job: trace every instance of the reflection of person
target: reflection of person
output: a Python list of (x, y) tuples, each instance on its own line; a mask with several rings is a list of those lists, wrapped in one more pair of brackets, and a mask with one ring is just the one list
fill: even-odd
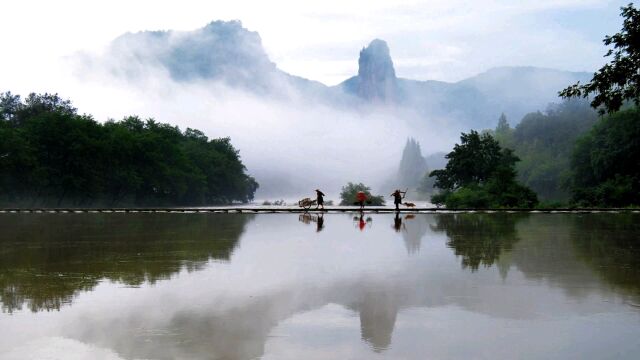
[(407, 191), (401, 191), (398, 189), (397, 189), (389, 196), (393, 196), (394, 198), (395, 209), (398, 211), (399, 210), (399, 206), (402, 202), (403, 197), (405, 196)]
[(362, 212), (358, 215), (360, 216), (355, 216), (354, 215), (353, 220), (355, 223), (356, 227), (357, 227), (362, 231), (364, 231), (365, 227), (367, 226), (371, 227), (373, 219), (370, 217), (364, 218), (364, 213)]
[(323, 214), (320, 214), (317, 219), (317, 227), (316, 231), (318, 232), (322, 231), (323, 227), (324, 227), (324, 223)]
[(363, 211), (364, 207), (364, 204), (367, 199), (367, 197), (366, 193), (362, 191), (358, 191), (356, 195), (356, 199), (360, 207), (360, 211)]
[(315, 190), (315, 191), (317, 195), (317, 204), (316, 209), (318, 209), (321, 205), (323, 211), (324, 209), (324, 202), (323, 197), (326, 195), (318, 189)]
[(400, 232), (401, 231), (402, 223), (402, 219), (399, 215), (399, 212), (396, 212), (394, 220), (394, 224), (393, 227), (396, 232)]

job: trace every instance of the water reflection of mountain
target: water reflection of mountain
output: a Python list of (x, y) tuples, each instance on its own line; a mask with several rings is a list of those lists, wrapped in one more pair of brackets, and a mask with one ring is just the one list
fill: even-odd
[[(522, 317), (533, 316), (505, 304), (496, 308), (489, 305), (504, 303), (503, 294), (483, 293), (483, 286), (491, 277), (467, 277), (468, 272), (457, 272), (446, 274), (434, 274), (428, 267), (411, 268), (400, 274), (380, 272), (380, 276), (352, 279), (335, 279), (328, 287), (319, 287), (309, 284), (280, 288), (252, 299), (238, 299), (231, 301), (234, 305), (228, 308), (217, 306), (204, 312), (181, 310), (162, 318), (150, 318), (144, 313), (136, 312), (124, 315), (129, 326), (118, 333), (116, 338), (100, 345), (112, 347), (116, 344), (119, 352), (127, 357), (178, 358), (201, 358), (205, 357), (237, 359), (259, 358), (264, 355), (265, 345), (272, 331), (281, 322), (299, 313), (321, 308), (329, 304), (339, 304), (357, 313), (359, 317), (361, 337), (376, 352), (383, 352), (391, 346), (398, 313), (404, 309), (415, 307), (433, 307), (455, 305), (476, 311), (509, 317)], [(430, 224), (448, 232), (454, 237), (475, 234), (475, 239), (483, 241), (483, 246), (477, 246), (465, 241), (453, 243), (460, 247), (457, 252), (474, 259), (479, 257), (486, 260), (482, 263), (490, 267), (489, 259), (498, 258), (500, 251), (490, 246), (505, 247), (501, 241), (489, 241), (485, 238), (493, 235), (500, 239), (511, 239), (508, 235), (514, 235), (514, 224), (523, 217), (510, 215), (505, 219), (486, 219), (487, 215), (473, 215), (455, 220), (448, 215), (418, 216), (414, 219), (407, 219), (403, 223), (407, 231), (402, 233), (408, 250), (419, 248), (423, 232), (428, 233)], [(73, 336), (92, 343), (102, 340), (86, 329), (78, 328)], [(146, 328), (156, 329), (153, 337), (142, 339), (135, 329)], [(489, 222), (492, 229), (483, 236), (477, 236), (478, 226)], [(485, 297), (495, 298), (488, 305), (478, 300)], [(216, 304), (228, 302), (218, 300)], [(479, 256), (473, 251), (481, 251)], [(491, 258), (482, 254), (491, 254)], [(216, 297), (225, 296), (217, 293)]]
[(103, 278), (134, 286), (167, 278), (184, 268), (190, 271), (198, 269), (210, 259), (228, 259), (247, 223), (253, 215), (229, 214), (137, 214), (57, 214), (3, 215), (0, 219), (0, 296), (4, 312), (19, 309), (25, 304), (33, 311), (59, 309), (62, 304), (70, 302), (78, 291), (90, 290)]
[(405, 245), (408, 254), (415, 254), (419, 253), (421, 246), (422, 238), (426, 235), (430, 228), (429, 220), (433, 220), (431, 217), (421, 216), (417, 216), (413, 214), (408, 214), (403, 217), (396, 213), (396, 217), (394, 221), (394, 227), (396, 231), (401, 232)]
[[(534, 320), (542, 315), (548, 319), (563, 316), (565, 311), (588, 314), (599, 313), (609, 305), (599, 300), (589, 301), (592, 294), (626, 298), (640, 286), (636, 279), (639, 269), (636, 253), (639, 230), (639, 216), (606, 219), (580, 215), (540, 214), (526, 216), (515, 214), (444, 214), (440, 215), (421, 215), (405, 223), (408, 227), (418, 223), (431, 224), (434, 232), (423, 237), (447, 235), (446, 243), (462, 260), (462, 272), (458, 260), (433, 263), (419, 257), (411, 257), (406, 266), (387, 271), (369, 271), (358, 276), (337, 273), (319, 283), (309, 282), (304, 273), (296, 278), (299, 282), (284, 282), (248, 297), (210, 291), (195, 307), (189, 299), (177, 300), (163, 311), (148, 312), (135, 309), (83, 323), (67, 331), (67, 336), (114, 349), (125, 358), (217, 358), (240, 359), (259, 358), (265, 354), (265, 346), (280, 324), (300, 313), (319, 311), (329, 304), (338, 304), (355, 312), (359, 320), (361, 337), (377, 353), (393, 347), (393, 339), (399, 313), (410, 308), (456, 307), (472, 312), (501, 318)], [(279, 228), (282, 217), (260, 223), (261, 230)], [(583, 301), (572, 302), (553, 288), (560, 288), (567, 296), (578, 297)], [(318, 264), (307, 258), (309, 272), (316, 273)], [(344, 219), (345, 233), (350, 234), (351, 219)], [(339, 226), (338, 218), (331, 218), (331, 226)], [(499, 266), (502, 279), (490, 267)], [(305, 249), (311, 242), (297, 241), (286, 244), (302, 243)], [(390, 224), (393, 220), (388, 216), (383, 223)], [(623, 235), (612, 238), (614, 231)], [(265, 239), (256, 235), (258, 243)], [(516, 283), (503, 286), (508, 280)], [(104, 331), (113, 331), (105, 338)], [(375, 242), (367, 242), (367, 246), (374, 246)], [(543, 291), (532, 291), (538, 286)], [(316, 246), (325, 242), (312, 242)]]

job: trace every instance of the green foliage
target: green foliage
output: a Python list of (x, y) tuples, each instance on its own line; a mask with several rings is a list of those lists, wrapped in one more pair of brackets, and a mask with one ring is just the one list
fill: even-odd
[(436, 176), (435, 186), (441, 189), (452, 190), (468, 185), (481, 183), (485, 182), (497, 167), (499, 162), (503, 159), (500, 146), (496, 140), (489, 134), (479, 134), (473, 130), (468, 134), (461, 133), (461, 144), (455, 144), (453, 151), (446, 155), (448, 161), (445, 169), (431, 171), (430, 176)]
[(367, 204), (377, 206), (381, 206), (385, 204), (384, 196), (379, 195), (375, 196), (371, 194), (371, 189), (367, 186), (362, 183), (355, 183), (349, 182), (348, 184), (342, 187), (340, 195), (341, 200), (340, 205), (344, 206), (347, 205), (351, 205), (357, 202), (356, 195), (359, 191), (364, 192), (367, 196)]
[(78, 115), (68, 100), (62, 100), (57, 95), (29, 95), (23, 103), (18, 96), (7, 93), (0, 96), (0, 137), (4, 140), (0, 144), (0, 202), (8, 204), (51, 205), (58, 206), (62, 204), (87, 205), (98, 203), (108, 205), (124, 204), (147, 205), (196, 205), (250, 201), (258, 186), (254, 179), (247, 175), (238, 154), (228, 138), (209, 140), (201, 131), (188, 129), (183, 133), (176, 127), (149, 119), (144, 121), (134, 116), (118, 121), (109, 121), (101, 125), (87, 115)]
[(569, 201), (570, 194), (565, 185), (570, 176), (570, 159), (576, 139), (582, 134), (590, 130), (597, 120), (597, 114), (589, 105), (587, 101), (581, 100), (570, 100), (557, 105), (551, 105), (545, 113), (537, 112), (527, 114), (517, 126), (513, 129), (499, 131), (500, 125), (496, 130), (495, 136), (501, 146), (513, 149), (515, 154), (522, 160), (515, 165), (519, 181), (536, 192), (543, 201)]
[(562, 97), (570, 97), (596, 95), (590, 104), (602, 114), (606, 112), (610, 114), (595, 125), (590, 132), (577, 141), (571, 159), (571, 176), (568, 182), (572, 192), (572, 201), (578, 206), (631, 206), (640, 204), (640, 123), (640, 114), (637, 108), (630, 109), (615, 114), (627, 101), (633, 101), (637, 107), (640, 103), (640, 11), (631, 4), (621, 8), (624, 21), (622, 30), (615, 35), (605, 37), (604, 44), (613, 46), (605, 56), (613, 56), (613, 60), (596, 72), (590, 83), (583, 85), (575, 84), (559, 92)]
[(453, 151), (445, 156), (449, 160), (445, 169), (432, 171), (430, 175), (436, 178), (435, 186), (444, 191), (432, 197), (431, 202), (439, 206), (444, 204), (449, 208), (492, 208), (507, 207), (530, 208), (537, 204), (537, 197), (534, 192), (516, 182), (515, 163), (519, 160), (510, 149), (503, 149), (493, 137), (487, 133), (481, 135), (472, 130), (469, 134), (461, 134), (461, 144), (456, 144)]
[(606, 36), (603, 41), (606, 46), (613, 45), (613, 49), (609, 50), (605, 56), (613, 56), (613, 60), (597, 71), (589, 83), (582, 85), (579, 82), (561, 91), (559, 95), (566, 98), (573, 97), (587, 97), (591, 94), (596, 94), (591, 103), (594, 108), (600, 107), (599, 111), (602, 115), (606, 112), (611, 113), (618, 111), (627, 100), (633, 100), (636, 105), (640, 105), (640, 10), (634, 8), (633, 3), (621, 8), (621, 15), (624, 19), (623, 26), (620, 32), (612, 36)]
[(507, 182), (506, 187), (502, 187), (497, 180), (493, 179), (484, 186), (473, 185), (462, 187), (455, 191), (442, 193), (432, 196), (431, 202), (439, 206), (444, 205), (448, 208), (456, 209), (465, 208), (531, 208), (535, 207), (538, 201), (535, 193), (530, 189), (512, 181)]
[(448, 196), (443, 199), (447, 208), (487, 208), (491, 207), (490, 202), (490, 196), (485, 189), (479, 186), (470, 186), (468, 187), (463, 187), (454, 192), (451, 192)]
[(536, 208), (541, 209), (554, 209), (565, 208), (569, 208), (572, 206), (568, 206), (566, 203), (557, 201), (540, 201), (536, 207)]
[(571, 161), (571, 169), (572, 173), (570, 185), (575, 203), (582, 206), (621, 206), (640, 205), (640, 140), (640, 111), (637, 107), (616, 113), (605, 117), (593, 127), (591, 131), (578, 140)]
[(451, 196), (452, 192), (447, 190), (443, 190), (440, 192), (432, 195), (430, 199), (431, 203), (439, 207), (443, 205), (445, 205), (446, 200)]

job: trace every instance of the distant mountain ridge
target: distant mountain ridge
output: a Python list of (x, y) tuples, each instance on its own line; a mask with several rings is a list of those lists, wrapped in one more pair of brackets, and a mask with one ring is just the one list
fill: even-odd
[(227, 85), (264, 96), (286, 97), (293, 93), (302, 98), (342, 107), (346, 106), (366, 109), (372, 105), (391, 106), (410, 109), (425, 117), (425, 121), (434, 116), (451, 119), (452, 125), (480, 129), (495, 126), (500, 113), (506, 113), (511, 124), (517, 123), (526, 113), (546, 108), (549, 103), (558, 102), (557, 92), (571, 83), (590, 79), (591, 73), (565, 71), (532, 67), (498, 67), (455, 83), (411, 80), (397, 77), (388, 43), (377, 38), (360, 51), (358, 74), (333, 87), (284, 72), (270, 60), (263, 47), (259, 34), (243, 27), (240, 21), (214, 21), (202, 28), (192, 31), (148, 31), (124, 34), (113, 41), (106, 54), (112, 64), (112, 72), (128, 79), (146, 75), (150, 67), (162, 69), (176, 82), (194, 82), (221, 81)]
[(241, 21), (213, 21), (202, 28), (187, 32), (170, 30), (164, 31), (146, 31), (124, 34), (112, 41), (107, 51), (107, 55), (115, 64), (111, 70), (117, 75), (133, 78), (144, 75), (149, 71), (149, 67), (162, 69), (167, 72), (170, 78), (178, 82), (206, 81), (211, 80), (221, 81), (232, 87), (241, 88), (263, 95), (272, 94), (287, 87), (313, 89), (320, 92), (327, 87), (318, 82), (291, 75), (278, 69), (265, 52), (259, 34), (242, 27)]
[(396, 76), (388, 46), (383, 40), (376, 39), (360, 51), (358, 75), (349, 78), (335, 87), (368, 102), (394, 103), (414, 108), (426, 115), (451, 116), (470, 126), (479, 129), (494, 126), (501, 113), (507, 113), (512, 124), (518, 122), (526, 113), (546, 108), (550, 103), (559, 101), (557, 94), (559, 90), (577, 81), (587, 81), (592, 74), (584, 72), (572, 72), (527, 66), (519, 67), (502, 67), (494, 68), (470, 78), (454, 83), (430, 80), (422, 81), (400, 78)]

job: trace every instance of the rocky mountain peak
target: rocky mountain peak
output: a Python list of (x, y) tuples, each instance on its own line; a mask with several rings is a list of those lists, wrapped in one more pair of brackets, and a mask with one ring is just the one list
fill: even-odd
[(388, 45), (384, 40), (376, 39), (360, 51), (358, 63), (359, 67), (355, 92), (360, 97), (371, 100), (377, 100), (392, 101), (397, 98), (397, 80)]
[(396, 76), (388, 45), (385, 41), (379, 39), (375, 39), (366, 47), (361, 50), (359, 56), (359, 67), (358, 76), (365, 79), (369, 79), (376, 82), (383, 82), (389, 80), (395, 80)]

